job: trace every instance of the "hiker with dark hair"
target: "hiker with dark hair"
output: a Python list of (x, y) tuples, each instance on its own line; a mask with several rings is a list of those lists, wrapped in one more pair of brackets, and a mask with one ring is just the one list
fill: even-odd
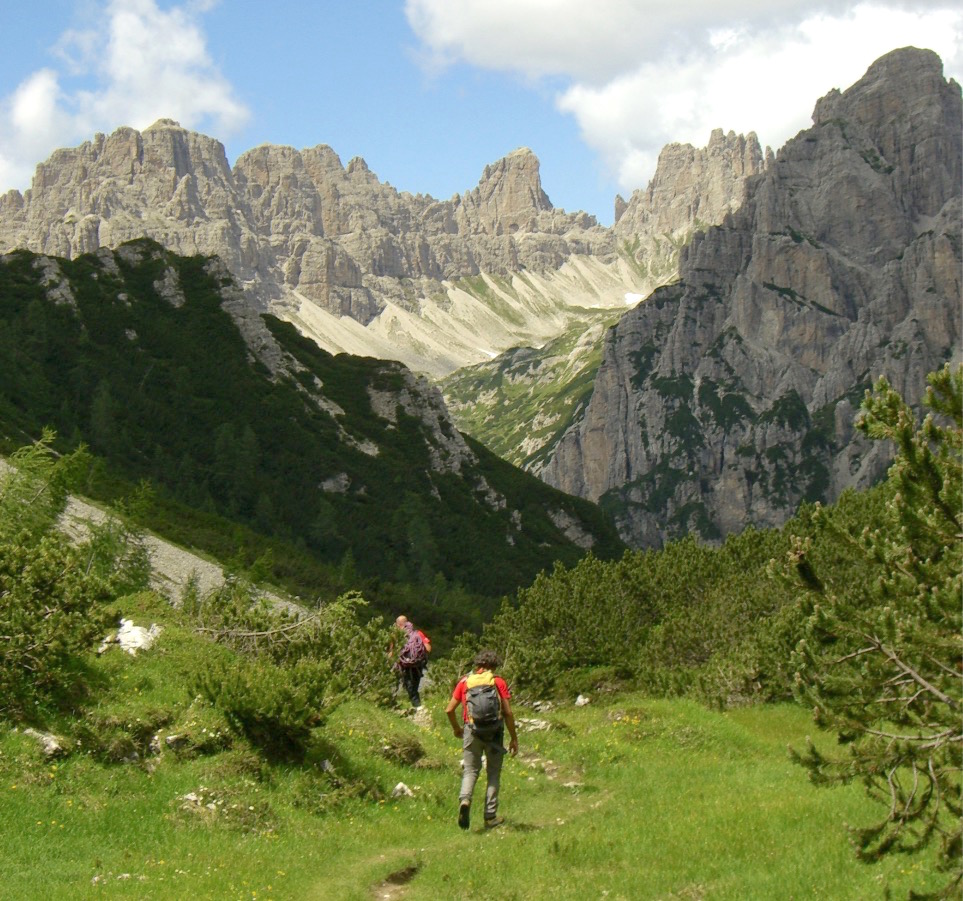
[(399, 675), (414, 708), (421, 707), (419, 689), (422, 676), (427, 663), (428, 655), (425, 639), (420, 631), (414, 628), (413, 624), (404, 616), (399, 616), (396, 620), (396, 626), (402, 630), (404, 639), (398, 658), (394, 664), (393, 669)]
[[(475, 656), (473, 672), (459, 680), (446, 709), (454, 734), (463, 740), (463, 773), (459, 798), (458, 824), (463, 829), (469, 828), (471, 799), (481, 768), (482, 755), (484, 754), (487, 783), (484, 812), (484, 828), (493, 828), (505, 821), (497, 815), (500, 774), (504, 755), (504, 728), (508, 729), (510, 740), (508, 751), (512, 756), (517, 755), (518, 743), (514, 718), (510, 703), (510, 693), (507, 683), (494, 673), (500, 662), (496, 653), (490, 650), (482, 650)], [(455, 712), (460, 704), (463, 708), (460, 723)]]

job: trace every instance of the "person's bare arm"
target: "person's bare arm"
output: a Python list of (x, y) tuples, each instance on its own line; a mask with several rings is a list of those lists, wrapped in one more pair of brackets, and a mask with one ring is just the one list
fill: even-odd
[(514, 717), (511, 707), (510, 702), (507, 698), (502, 697), (501, 702), (504, 720), (510, 735), (509, 751), (512, 756), (516, 755), (518, 751), (518, 742)]
[(458, 719), (455, 712), (460, 703), (456, 698), (452, 697), (449, 701), (445, 711), (456, 737), (462, 738), (464, 734), (464, 728), (462, 724)]

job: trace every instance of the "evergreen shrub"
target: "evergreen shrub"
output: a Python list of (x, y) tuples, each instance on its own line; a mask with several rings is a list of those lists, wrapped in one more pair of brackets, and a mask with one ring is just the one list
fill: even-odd
[(83, 450), (59, 458), (51, 449), (53, 434), (48, 432), (41, 441), (12, 455), (11, 467), (0, 473), (0, 717), (16, 720), (37, 720), (46, 706), (75, 700), (84, 690), (84, 655), (109, 626), (110, 614), (106, 604), (123, 593), (144, 587), (147, 576), (146, 557), (133, 532), (113, 518), (89, 527), (87, 537), (74, 544), (53, 528), (66, 503), (68, 487), (86, 460)]

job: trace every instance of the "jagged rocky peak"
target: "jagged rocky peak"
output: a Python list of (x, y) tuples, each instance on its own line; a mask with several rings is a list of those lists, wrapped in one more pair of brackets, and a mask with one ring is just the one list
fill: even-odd
[(706, 147), (697, 148), (690, 144), (673, 143), (666, 146), (660, 153), (655, 174), (646, 188), (635, 191), (627, 202), (620, 196), (616, 197), (613, 233), (620, 241), (623, 251), (629, 251), (647, 276), (649, 291), (678, 277), (680, 249), (697, 230), (721, 223), (745, 201), (747, 180), (765, 171), (767, 163), (755, 134), (741, 135), (715, 128)]
[(628, 236), (640, 234), (677, 235), (692, 228), (693, 223), (705, 225), (720, 224), (726, 215), (739, 207), (744, 200), (746, 179), (763, 171), (765, 162), (756, 134), (741, 135), (714, 129), (705, 148), (696, 148), (690, 144), (674, 143), (665, 146), (660, 153), (655, 174), (646, 189), (635, 191), (627, 204), (620, 196), (616, 201), (616, 219), (614, 230), (619, 235)]
[(651, 545), (688, 530), (717, 538), (750, 525), (771, 526), (785, 522), (802, 500), (834, 501), (845, 488), (867, 486), (885, 471), (886, 448), (863, 441), (852, 425), (863, 392), (882, 374), (912, 403), (918, 403), (929, 372), (963, 357), (961, 291), (961, 179), (963, 111), (959, 84), (943, 78), (938, 56), (908, 47), (885, 56), (848, 90), (832, 92), (817, 104), (814, 125), (788, 142), (760, 174), (745, 181), (745, 202), (724, 224), (695, 235), (680, 255), (680, 283), (658, 291), (625, 315), (610, 333), (592, 395), (581, 417), (562, 438), (542, 475), (554, 486), (595, 499), (617, 511), (623, 537), (634, 545)]
[(493, 235), (513, 234), (518, 231), (535, 231), (539, 213), (554, 210), (551, 202), (542, 188), (540, 176), (540, 164), (535, 154), (528, 148), (519, 148), (492, 165), (486, 166), (477, 187), (461, 199), (467, 217), (476, 230)]
[[(824, 243), (839, 246), (859, 265), (875, 267), (901, 258), (909, 242), (929, 227), (948, 202), (959, 198), (963, 136), (959, 84), (943, 78), (940, 58), (930, 51), (906, 48), (888, 54), (868, 69), (864, 77), (844, 92), (834, 90), (816, 104), (813, 127), (783, 147), (770, 170), (771, 175), (755, 194), (751, 207), (755, 230), (804, 236), (810, 246)], [(845, 299), (845, 308), (852, 310), (866, 299), (863, 292), (826, 284), (835, 296)]]
[[(126, 128), (57, 154), (39, 166), (32, 190), (0, 198), (0, 250), (18, 247), (67, 258), (142, 237), (152, 238), (177, 253), (221, 256), (256, 304), (292, 318), (324, 347), (329, 332), (322, 315), (347, 316), (366, 328), (392, 303), (417, 316), (424, 297), (446, 293), (442, 282), (486, 272), (505, 276), (522, 268), (537, 272), (556, 270), (574, 253), (612, 254), (612, 235), (588, 216), (555, 210), (541, 186), (538, 159), (524, 148), (487, 167), (476, 189), (446, 201), (402, 192), (380, 181), (359, 156), (343, 166), (335, 151), (325, 145), (303, 150), (264, 144), (240, 156), (232, 171), (219, 141), (188, 131), (170, 120), (160, 120), (142, 133)], [(384, 338), (371, 338), (379, 356), (387, 350)], [(347, 340), (351, 347), (361, 341), (351, 327)]]
[[(184, 128), (176, 121), (169, 119), (159, 119), (141, 133), (145, 165), (150, 163), (174, 169), (178, 177), (213, 167), (213, 171), (224, 177), (229, 177), (230, 169), (223, 145), (216, 139)], [(211, 171), (205, 171), (205, 175), (211, 175)]]
[(108, 136), (98, 133), (94, 139), (75, 148), (55, 151), (47, 162), (38, 165), (31, 193), (45, 192), (57, 185), (73, 187), (75, 200), (83, 200), (83, 182), (100, 179), (125, 178), (129, 181), (148, 174), (163, 174), (167, 183), (175, 188), (178, 181), (185, 176), (198, 176), (223, 182), (230, 182), (231, 176), (223, 145), (215, 139), (183, 128), (172, 119), (160, 119), (142, 132), (126, 127), (118, 128)]
[(101, 134), (75, 148), (59, 150), (37, 168), (32, 187), (25, 192), (21, 203), (8, 203), (0, 207), (0, 243), (8, 247), (21, 247), (52, 255), (70, 257), (145, 236), (157, 238), (179, 253), (190, 254), (226, 249), (221, 227), (212, 223), (232, 213), (233, 177), (222, 146), (217, 140), (182, 128), (170, 120), (161, 120), (142, 132), (121, 127), (108, 136)]
[(376, 174), (370, 170), (365, 160), (358, 155), (350, 160), (345, 170), (347, 176), (360, 183), (375, 186), (380, 186), (381, 184)]
[(861, 79), (844, 93), (835, 89), (817, 102), (813, 115), (814, 126), (856, 126), (859, 130), (849, 140), (869, 140), (871, 146), (858, 148), (865, 154), (879, 153), (871, 164), (890, 170), (899, 179), (911, 217), (930, 216), (938, 213), (949, 190), (961, 181), (961, 143), (963, 139), (959, 106), (960, 86), (952, 79), (944, 79), (941, 59), (934, 51), (908, 47), (890, 52), (875, 62)]

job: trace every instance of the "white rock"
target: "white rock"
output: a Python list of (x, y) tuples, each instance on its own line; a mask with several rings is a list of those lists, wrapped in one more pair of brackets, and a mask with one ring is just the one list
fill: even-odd
[(150, 648), (162, 630), (157, 624), (153, 624), (148, 628), (134, 625), (133, 621), (128, 619), (122, 619), (117, 635), (116, 640), (123, 650), (132, 655), (136, 655), (139, 650), (146, 650)]
[(414, 793), (405, 783), (399, 782), (394, 788), (392, 792), (392, 798), (413, 797)]
[(44, 756), (49, 759), (61, 756), (66, 752), (59, 738), (51, 733), (43, 732), (30, 728), (24, 729), (24, 734), (37, 739), (41, 743)]
[(552, 727), (551, 723), (545, 720), (537, 719), (518, 718), (516, 721), (522, 732), (545, 731), (549, 731)]
[[(421, 728), (428, 729), (432, 726), (432, 719), (430, 709), (424, 705), (414, 710), (412, 717), (412, 721)], [(422, 680), (422, 687), (426, 683)]]

